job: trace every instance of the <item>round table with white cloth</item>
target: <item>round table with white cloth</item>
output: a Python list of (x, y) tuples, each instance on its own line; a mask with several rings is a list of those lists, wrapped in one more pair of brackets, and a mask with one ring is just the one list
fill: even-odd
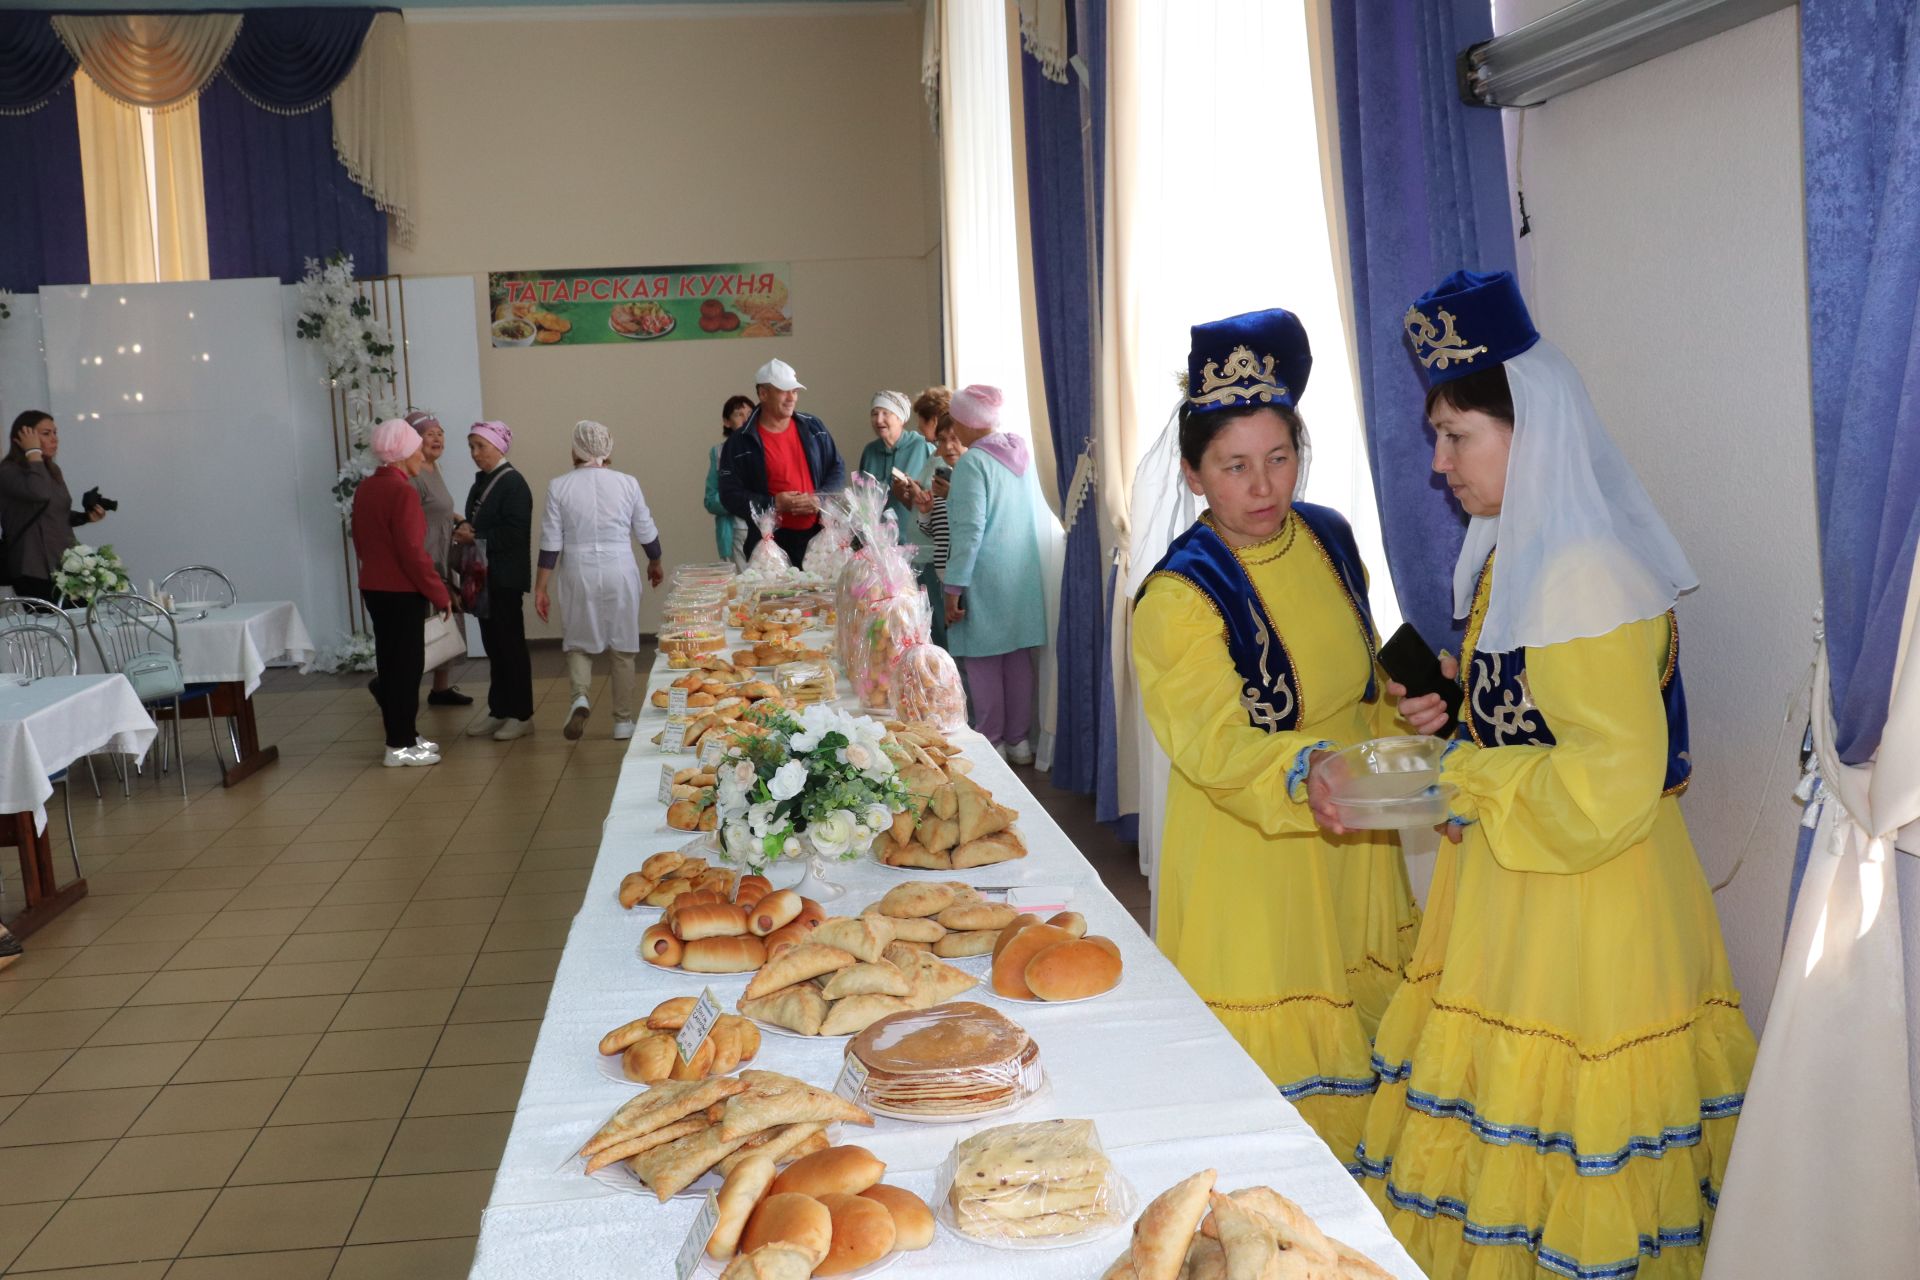
[(22, 687), (15, 676), (0, 674), (0, 814), (31, 813), (37, 831), (44, 831), (47, 820), (45, 804), (54, 792), (50, 777), (92, 753), (144, 755), (158, 729), (123, 675), (48, 676)]

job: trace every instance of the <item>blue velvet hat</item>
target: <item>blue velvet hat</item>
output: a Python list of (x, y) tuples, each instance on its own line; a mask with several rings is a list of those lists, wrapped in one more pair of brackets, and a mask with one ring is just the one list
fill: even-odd
[(1188, 405), (1203, 411), (1276, 404), (1294, 406), (1304, 390), (1313, 360), (1305, 328), (1294, 314), (1278, 308), (1242, 314), (1192, 327), (1186, 388)]
[(1498, 365), (1530, 349), (1539, 339), (1513, 274), (1504, 271), (1490, 274), (1456, 271), (1415, 302), (1402, 321), (1429, 388)]

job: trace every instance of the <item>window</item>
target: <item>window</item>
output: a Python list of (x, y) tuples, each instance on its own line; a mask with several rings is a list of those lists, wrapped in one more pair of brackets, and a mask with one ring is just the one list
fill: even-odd
[(75, 74), (74, 87), (78, 116), (91, 280), (95, 283), (144, 283), (208, 279), (209, 275), (206, 220), (197, 105), (193, 100), (165, 110), (131, 107), (110, 97), (82, 71)]

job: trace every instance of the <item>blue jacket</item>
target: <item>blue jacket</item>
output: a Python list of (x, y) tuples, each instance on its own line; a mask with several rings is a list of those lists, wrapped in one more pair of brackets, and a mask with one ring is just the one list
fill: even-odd
[(713, 446), (710, 452), (710, 464), (705, 487), (704, 508), (715, 516), (715, 528), (717, 551), (720, 560), (729, 560), (732, 554), (734, 520), (720, 500), (718, 482), (720, 453), (725, 441)]
[[(751, 527), (752, 506), (771, 506), (772, 497), (768, 490), (765, 451), (758, 425), (759, 410), (757, 406), (746, 424), (727, 439), (721, 449), (718, 467), (719, 500), (730, 514), (749, 521), (749, 548), (757, 539), (757, 531)], [(845, 466), (830, 432), (816, 416), (795, 412), (794, 429), (800, 430), (803, 447), (816, 493), (838, 492), (846, 486)]]

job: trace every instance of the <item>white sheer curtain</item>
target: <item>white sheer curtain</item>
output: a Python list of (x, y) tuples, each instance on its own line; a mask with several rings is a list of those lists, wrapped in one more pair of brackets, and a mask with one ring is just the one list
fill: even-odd
[[(1029, 398), (1015, 201), (1007, 12), (1001, 0), (928, 0), (940, 4), (940, 133), (943, 185), (943, 239), (947, 369), (953, 387), (985, 382), (1003, 389), (1003, 429), (1026, 437), (1036, 456), (1051, 451), (1051, 441), (1034, 439)], [(1065, 535), (1041, 494), (1038, 465), (1028, 469), (1044, 571), (1049, 637), (1038, 662), (1036, 767), (1050, 768), (1054, 739), (1057, 666), (1051, 640), (1057, 624)]]
[[(1329, 227), (1305, 4), (1300, 0), (1112, 0), (1109, 66), (1109, 228), (1101, 481), (1107, 518), (1122, 530), (1146, 494), (1133, 493), (1136, 467), (1175, 406), (1192, 323), (1279, 305), (1301, 316), (1314, 348), (1314, 365), (1301, 405), (1314, 449), (1306, 497), (1347, 515), (1373, 577), (1371, 595), (1379, 627), (1389, 633), (1399, 622), (1383, 550), (1362, 433)], [(1128, 599), (1115, 599), (1116, 695), (1123, 744), (1132, 741), (1138, 778), (1143, 871), (1155, 874), (1167, 764), (1144, 721), (1131, 677)], [(1127, 545), (1122, 575), (1138, 577), (1164, 550), (1164, 545)], [(1142, 485), (1179, 483), (1177, 475), (1139, 476)]]

